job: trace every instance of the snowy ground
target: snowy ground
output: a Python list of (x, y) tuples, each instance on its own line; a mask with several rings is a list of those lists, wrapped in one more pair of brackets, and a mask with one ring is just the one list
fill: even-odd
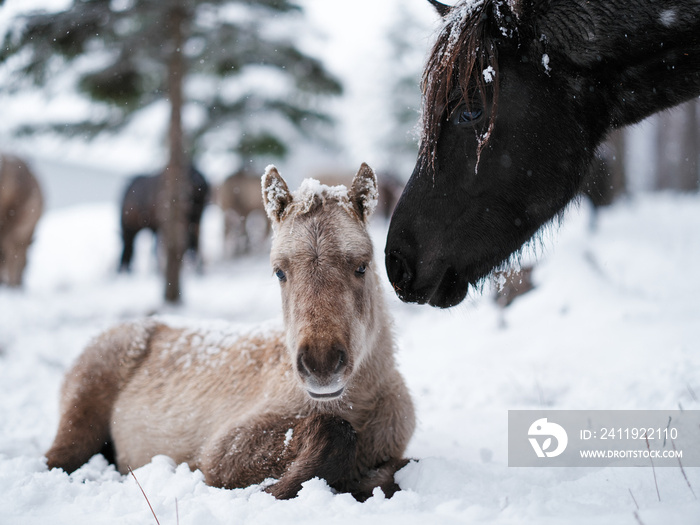
[[(569, 214), (562, 228), (547, 234), (535, 277), (537, 289), (512, 304), (503, 318), (486, 293), (449, 312), (402, 304), (386, 288), (401, 348), (398, 360), (416, 402), (419, 423), (407, 454), (419, 460), (397, 474), (402, 490), (389, 501), (378, 495), (361, 505), (347, 495), (333, 495), (322, 480), (309, 481), (295, 500), (278, 502), (255, 486), (231, 491), (206, 487), (200, 474), (160, 456), (135, 472), (161, 524), (266, 523), (380, 523), (384, 524), (443, 523), (516, 524), (526, 523), (665, 524), (698, 524), (700, 505), (678, 468), (656, 469), (656, 484), (650, 468), (507, 468), (507, 410), (512, 409), (700, 409), (700, 281), (697, 270), (700, 257), (700, 196), (658, 195), (634, 198), (602, 213), (597, 234), (588, 232), (589, 210), (585, 205)], [(135, 275), (127, 277), (114, 274), (119, 251), (116, 207), (110, 203), (54, 208), (42, 219), (31, 254), (25, 291), (0, 290), (0, 524), (145, 524), (156, 523), (133, 477), (120, 475), (99, 456), (70, 476), (60, 471), (47, 471), (42, 454), (50, 445), (57, 423), (57, 396), (63, 373), (91, 337), (117, 321), (161, 311), (162, 284), (149, 259), (151, 244), (145, 236), (139, 240)], [(278, 316), (280, 308), (276, 279), (270, 273), (265, 252), (232, 262), (220, 261), (220, 215), (210, 207), (205, 220), (206, 273), (201, 277), (188, 270), (184, 282), (186, 302), (177, 314), (199, 318), (223, 318), (255, 322)], [(691, 488), (700, 495), (700, 468), (685, 468)], [(373, 230), (380, 259), (387, 225), (375, 224)]]

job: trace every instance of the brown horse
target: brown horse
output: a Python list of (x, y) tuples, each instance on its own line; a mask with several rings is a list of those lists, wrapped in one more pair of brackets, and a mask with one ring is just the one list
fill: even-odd
[[(224, 214), (224, 253), (229, 257), (239, 254), (248, 253), (255, 244), (255, 236), (262, 240), (269, 234), (269, 222), (264, 230), (261, 228), (257, 231), (251, 220), (255, 218), (257, 214), (264, 215), (263, 204), (259, 197), (260, 178), (247, 169), (242, 169), (229, 176), (216, 190), (215, 201)], [(379, 197), (377, 211), (384, 219), (389, 219), (403, 189), (403, 183), (396, 175), (389, 173), (384, 173), (378, 182)], [(313, 177), (323, 184), (330, 186), (343, 185), (350, 188), (353, 178), (353, 173), (349, 172), (345, 173), (321, 173)]]
[[(383, 218), (389, 220), (404, 188), (404, 183), (399, 179), (397, 175), (389, 171), (383, 171), (378, 181), (378, 200), (377, 211)], [(349, 186), (352, 182), (353, 174), (349, 172), (345, 174), (341, 173), (331, 173), (321, 174), (316, 177), (321, 183), (329, 186), (338, 185), (342, 185)]]
[(280, 480), (264, 489), (281, 499), (295, 496), (306, 479), (322, 477), (336, 490), (351, 493), (360, 500), (370, 496), (374, 487), (381, 487), (388, 496), (397, 490), (393, 473), (406, 462), (402, 458), (415, 425), (412, 401), (395, 364), (393, 334), (383, 301), (382, 288), (372, 260), (372, 243), (365, 227), (376, 203), (376, 179), (371, 169), (363, 164), (349, 190), (322, 186), (316, 181), (307, 181), (293, 194), (272, 165), (263, 176), (264, 203), (275, 232), (270, 260), (281, 287), (284, 328), (262, 327), (241, 333), (226, 325), (193, 328), (153, 319), (120, 326), (99, 336), (86, 350), (66, 376), (62, 394), (62, 412), (57, 436), (47, 455), (49, 467), (73, 471), (106, 447), (113, 447), (120, 472), (146, 464), (155, 455), (163, 453), (202, 471), (208, 484), (226, 488), (243, 487), (272, 477)]
[[(237, 254), (246, 253), (251, 249), (252, 243), (249, 220), (257, 213), (264, 217), (264, 210), (263, 203), (260, 198), (260, 177), (243, 168), (230, 176), (217, 188), (215, 199), (216, 203), (221, 209), (224, 215), (224, 252), (229, 257)], [(266, 223), (264, 232), (265, 238), (269, 232), (269, 223)]]
[(40, 187), (36, 179), (24, 161), (14, 156), (6, 155), (0, 155), (0, 284), (16, 287), (21, 286), (23, 272), (26, 265), (26, 257), (28, 248), (31, 243), (35, 227), (41, 215), (43, 207), (43, 200)]

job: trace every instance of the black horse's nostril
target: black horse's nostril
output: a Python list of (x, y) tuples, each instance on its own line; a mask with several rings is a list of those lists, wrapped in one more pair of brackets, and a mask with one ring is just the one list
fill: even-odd
[(448, 308), (459, 304), (464, 298), (468, 290), (468, 283), (461, 281), (459, 272), (455, 268), (450, 266), (445, 271), (438, 285), (431, 293), (427, 300), (430, 305), (442, 308)]
[(413, 279), (413, 273), (404, 257), (397, 252), (394, 251), (387, 254), (386, 259), (386, 263), (387, 273), (390, 281), (396, 290), (400, 292), (406, 289)]

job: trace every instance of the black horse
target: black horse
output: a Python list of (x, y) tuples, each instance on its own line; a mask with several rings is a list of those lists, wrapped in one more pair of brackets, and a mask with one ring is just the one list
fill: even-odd
[[(121, 214), (121, 225), (123, 245), (123, 250), (119, 267), (119, 271), (129, 271), (133, 254), (135, 237), (140, 230), (147, 228), (157, 235), (163, 224), (163, 213), (159, 206), (160, 199), (159, 195), (164, 189), (164, 180), (163, 173), (151, 175), (140, 175), (133, 177), (127, 187), (122, 201)], [(204, 176), (194, 166), (190, 164), (187, 210), (187, 250), (198, 260), (200, 223), (203, 211), (209, 197), (209, 186)]]
[(392, 217), (386, 248), (386, 264), (389, 277), (400, 299), (442, 307), (459, 304), (471, 287), (511, 258), (545, 223), (558, 216), (579, 191), (596, 149), (610, 131), (700, 95), (700, 3), (696, 0), (462, 0), (452, 8), (431, 0), (445, 19), (429, 59), (423, 77), (423, 129), (418, 162)]

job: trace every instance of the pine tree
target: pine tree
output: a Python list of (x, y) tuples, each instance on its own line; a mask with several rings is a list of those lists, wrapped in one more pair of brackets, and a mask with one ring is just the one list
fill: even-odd
[[(166, 99), (171, 107), (168, 140), (170, 155), (165, 177), (166, 243), (166, 301), (177, 302), (180, 297), (179, 272), (185, 245), (185, 169), (190, 155), (206, 147), (207, 139), (224, 133), (233, 150), (244, 156), (266, 155), (283, 156), (287, 150), (287, 138), (292, 131), (306, 136), (314, 134), (317, 124), (330, 122), (329, 116), (314, 108), (317, 95), (338, 95), (342, 86), (325, 70), (321, 62), (301, 52), (284, 34), (282, 22), (302, 9), (288, 0), (75, 0), (69, 9), (55, 13), (39, 12), (27, 13), (14, 22), (15, 29), (6, 35), (0, 53), (0, 62), (12, 63), (12, 75), (0, 89), (11, 92), (31, 85), (49, 87), (58, 74), (70, 70), (76, 75), (75, 88), (97, 104), (98, 110), (87, 120), (26, 125), (17, 132), (51, 131), (91, 137), (103, 131), (119, 132), (142, 110)], [(195, 107), (201, 116), (198, 124), (185, 131), (182, 118), (184, 107)], [(252, 75), (263, 79), (263, 83), (250, 81)]]

